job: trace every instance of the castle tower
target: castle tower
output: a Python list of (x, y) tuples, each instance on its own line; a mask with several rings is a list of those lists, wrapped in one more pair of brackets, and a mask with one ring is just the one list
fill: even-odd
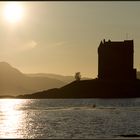
[(103, 43), (102, 40), (98, 48), (98, 78), (104, 80), (119, 80), (128, 81), (135, 80), (136, 78), (136, 69), (133, 68), (133, 57), (134, 51), (133, 40), (125, 40), (121, 42), (117, 41), (118, 42), (106, 41), (104, 39)]

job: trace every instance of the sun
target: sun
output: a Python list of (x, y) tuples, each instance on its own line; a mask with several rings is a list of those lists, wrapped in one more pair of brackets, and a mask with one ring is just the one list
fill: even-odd
[(9, 2), (5, 5), (4, 10), (4, 17), (7, 22), (12, 23), (17, 23), (18, 22), (22, 20), (20, 19), (22, 19), (24, 14), (22, 4), (21, 6), (20, 2)]

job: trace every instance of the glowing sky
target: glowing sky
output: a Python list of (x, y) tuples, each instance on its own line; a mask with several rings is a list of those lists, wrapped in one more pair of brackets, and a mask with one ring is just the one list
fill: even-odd
[(97, 76), (98, 64), (97, 49), (101, 40), (105, 38), (106, 40), (110, 39), (113, 41), (122, 41), (126, 39), (134, 39), (134, 44), (135, 50), (134, 55), (135, 67), (140, 70), (140, 8), (140, 2), (136, 1), (118, 2), (113, 1), (111, 2), (104, 1), (100, 2), (94, 1), (88, 2), (84, 1), (74, 2), (49, 2), (18, 2), (23, 6), (24, 10), (24, 18), (18, 24), (12, 25), (4, 20), (3, 15), (3, 11), (4, 5), (9, 2), (0, 2), (0, 61), (5, 61), (12, 65), (20, 70), (25, 73), (36, 73), (40, 72), (45, 73), (53, 73), (67, 75), (74, 75), (76, 71), (80, 71), (82, 76), (95, 77)]

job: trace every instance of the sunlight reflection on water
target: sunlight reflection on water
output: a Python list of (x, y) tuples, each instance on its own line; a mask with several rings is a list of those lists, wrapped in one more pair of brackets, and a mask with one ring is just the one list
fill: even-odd
[[(116, 100), (109, 99), (107, 100), (97, 99), (42, 99), (0, 99), (0, 138), (11, 138), (34, 139), (47, 139), (75, 139), (80, 138), (84, 139), (84, 138), (88, 139), (99, 138), (115, 138), (120, 137), (120, 135), (136, 134), (140, 135), (140, 99), (114, 99)], [(93, 104), (97, 104), (95, 108), (92, 108)]]
[(20, 137), (20, 133), (17, 133), (17, 130), (19, 130), (22, 124), (21, 123), (24, 116), (23, 111), (17, 111), (18, 107), (22, 105), (23, 104), (25, 104), (25, 100), (9, 99), (2, 99), (0, 103), (0, 130), (3, 130), (1, 131), (0, 132), (0, 138), (11, 138)]

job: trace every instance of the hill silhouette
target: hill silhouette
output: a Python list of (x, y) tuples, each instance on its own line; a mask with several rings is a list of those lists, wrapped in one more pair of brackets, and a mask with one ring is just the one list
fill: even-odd
[(16, 97), (19, 98), (35, 98), (33, 99), (40, 98), (79, 98), (131, 98), (140, 97), (140, 80), (138, 79), (134, 82), (129, 82), (107, 81), (96, 79), (92, 79), (94, 80), (84, 80), (71, 82), (71, 83), (60, 88), (55, 88), (27, 95), (21, 95)]
[[(74, 80), (74, 76), (66, 76), (58, 74), (48, 73), (37, 73), (33, 74), (26, 74), (27, 76), (34, 77), (44, 77), (56, 79), (64, 82), (67, 84), (73, 82)], [(82, 80), (88, 80), (93, 78), (81, 77)]]
[(9, 64), (6, 62), (0, 62), (0, 96), (11, 95), (13, 96), (21, 94), (26, 94), (36, 92), (42, 90), (46, 90), (52, 88), (57, 87), (57, 88), (62, 86), (66, 84), (65, 82), (52, 78), (42, 77), (30, 77), (25, 74), (24, 74), (17, 69), (13, 67)]

